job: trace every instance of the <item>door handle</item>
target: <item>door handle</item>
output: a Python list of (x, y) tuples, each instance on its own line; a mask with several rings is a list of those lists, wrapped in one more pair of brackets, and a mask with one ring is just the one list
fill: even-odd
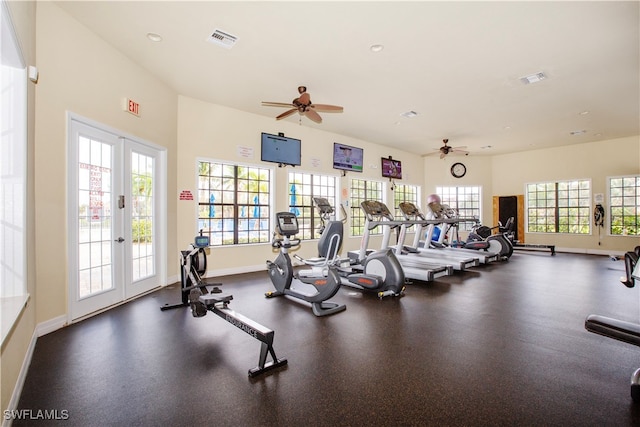
[(117, 242), (121, 243), (124, 242), (125, 239), (123, 237), (119, 237), (119, 238), (113, 241)]

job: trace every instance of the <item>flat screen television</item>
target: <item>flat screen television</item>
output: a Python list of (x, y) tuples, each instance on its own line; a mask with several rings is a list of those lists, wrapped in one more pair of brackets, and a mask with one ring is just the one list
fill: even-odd
[(402, 168), (401, 161), (397, 160), (393, 160), (389, 158), (381, 158), (381, 163), (382, 177), (389, 178), (398, 179), (402, 179)]
[(363, 172), (363, 148), (354, 147), (338, 143), (334, 143), (333, 160), (333, 168), (336, 169), (348, 171)]
[(268, 134), (263, 132), (261, 135), (261, 161), (277, 163), (282, 165), (301, 166), (301, 140), (277, 135)]

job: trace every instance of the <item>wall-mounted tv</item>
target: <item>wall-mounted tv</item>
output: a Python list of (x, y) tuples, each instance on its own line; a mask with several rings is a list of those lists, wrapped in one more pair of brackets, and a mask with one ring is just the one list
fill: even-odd
[(261, 137), (261, 161), (277, 163), (282, 166), (288, 165), (295, 166), (301, 166), (301, 140), (278, 135), (274, 135), (262, 132)]
[(333, 160), (333, 168), (348, 171), (363, 172), (363, 148), (354, 147), (338, 143), (334, 143)]
[(397, 160), (393, 160), (389, 158), (381, 158), (381, 163), (382, 177), (396, 179), (402, 179), (402, 168), (401, 161)]

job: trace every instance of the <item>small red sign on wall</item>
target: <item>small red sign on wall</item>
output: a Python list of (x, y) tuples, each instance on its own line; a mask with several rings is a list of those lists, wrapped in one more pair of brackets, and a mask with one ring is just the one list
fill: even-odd
[(182, 190), (180, 193), (179, 199), (182, 200), (193, 200), (193, 195), (190, 190)]

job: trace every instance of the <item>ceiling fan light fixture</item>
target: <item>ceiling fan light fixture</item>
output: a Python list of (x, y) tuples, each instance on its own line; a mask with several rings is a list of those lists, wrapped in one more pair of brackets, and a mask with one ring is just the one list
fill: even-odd
[(520, 78), (520, 81), (524, 84), (530, 84), (539, 82), (547, 78), (543, 71), (529, 75)]

